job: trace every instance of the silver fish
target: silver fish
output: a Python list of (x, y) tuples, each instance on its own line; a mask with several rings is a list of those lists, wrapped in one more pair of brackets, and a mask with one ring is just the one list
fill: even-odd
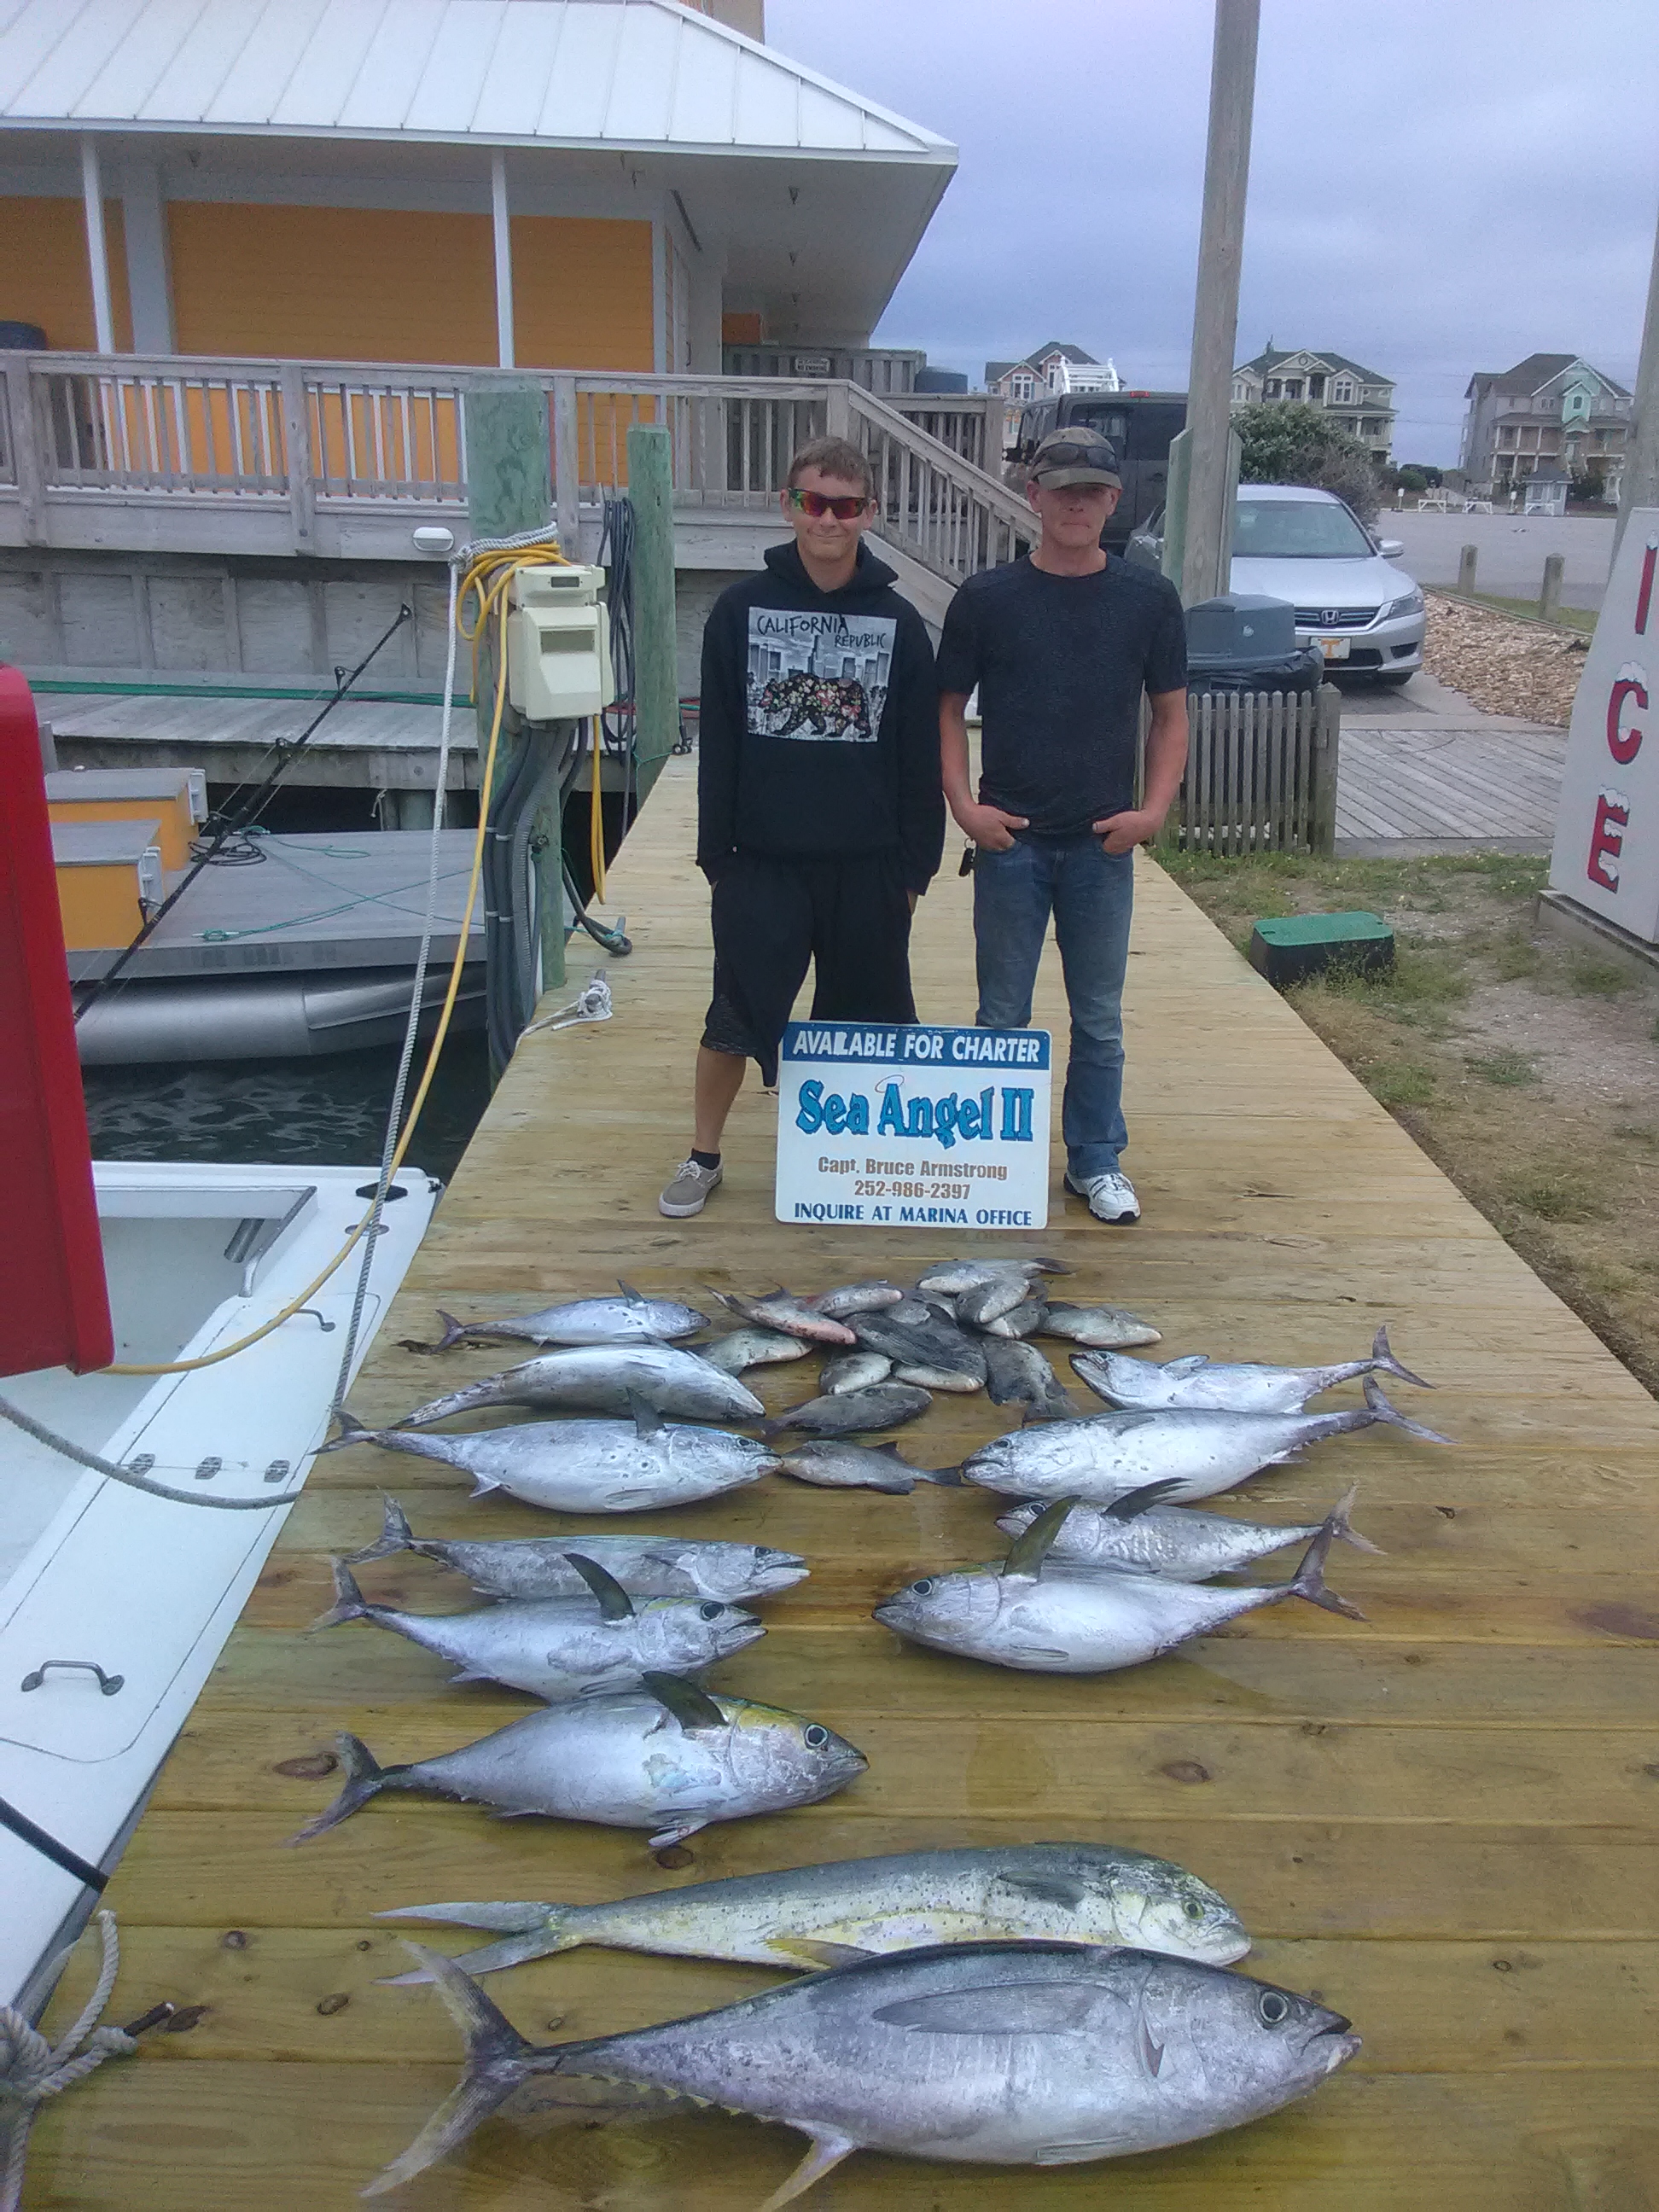
[(903, 1460), (896, 1443), (871, 1447), (835, 1437), (818, 1437), (792, 1447), (779, 1462), (780, 1471), (817, 1486), (866, 1488), (907, 1495), (917, 1481), (957, 1485), (961, 1478), (956, 1468), (933, 1469), (918, 1468)]
[(1045, 1943), (975, 1943), (915, 1949), (784, 1984), (708, 2014), (605, 2037), (539, 2047), (525, 2041), (459, 1966), (417, 1944), (406, 1948), (434, 1979), (468, 2046), (462, 2081), (409, 2148), (368, 2186), (369, 2196), (398, 2187), (460, 2145), (486, 2118), (516, 2098), (544, 2117), (562, 2105), (580, 2118), (708, 2104), (793, 2126), (810, 2140), (805, 2158), (760, 2212), (776, 2212), (860, 2148), (943, 2161), (1046, 2168), (1194, 2142), (1278, 2110), (1316, 2087), (1360, 2047), (1347, 2019), (1296, 1994), (1210, 1965), (1130, 1948)]
[(625, 1414), (639, 1401), (661, 1413), (694, 1419), (748, 1420), (760, 1417), (764, 1407), (741, 1382), (688, 1351), (665, 1346), (573, 1348), (548, 1353), (468, 1385), (417, 1407), (396, 1425), (408, 1429), (489, 1406), (517, 1405)]
[(574, 1550), (603, 1567), (635, 1596), (696, 1597), (729, 1602), (772, 1595), (806, 1577), (809, 1563), (796, 1553), (756, 1545), (664, 1535), (584, 1532), (564, 1538), (531, 1538), (485, 1540), (418, 1539), (396, 1500), (385, 1498), (382, 1536), (362, 1550), (346, 1556), (350, 1566), (408, 1550), (465, 1575), (480, 1594), (506, 1598), (536, 1599), (577, 1595), (587, 1587), (567, 1556)]
[[(1105, 1509), (1075, 1504), (1054, 1540), (1050, 1557), (1060, 1568), (1101, 1567), (1119, 1573), (1139, 1573), (1190, 1583), (1237, 1571), (1290, 1544), (1311, 1542), (1323, 1524), (1263, 1524), (1153, 1502), (1164, 1486), (1154, 1483), (1144, 1492), (1131, 1492)], [(1023, 1534), (1047, 1508), (1029, 1503), (998, 1516), (997, 1528), (1013, 1537)], [(1381, 1548), (1352, 1528), (1346, 1517), (1357, 1492), (1352, 1487), (1341, 1502), (1338, 1537), (1362, 1551), (1379, 1555)]]
[(1102, 1672), (1144, 1663), (1262, 1606), (1295, 1596), (1358, 1620), (1364, 1618), (1358, 1609), (1328, 1589), (1322, 1578), (1326, 1555), (1346, 1521), (1346, 1498), (1321, 1527), (1292, 1579), (1285, 1584), (1217, 1588), (1146, 1576), (1043, 1565), (1056, 1528), (1073, 1508), (1064, 1498), (1051, 1504), (1017, 1540), (1003, 1568), (975, 1568), (921, 1577), (874, 1608), (874, 1618), (908, 1638), (945, 1651), (1018, 1670), (1073, 1674)]
[(1079, 1305), (1051, 1302), (1037, 1332), (1091, 1347), (1114, 1349), (1152, 1345), (1161, 1340), (1160, 1332), (1127, 1310), (1107, 1305)]
[(982, 1334), (1018, 1340), (1040, 1333), (1049, 1310), (1048, 1305), (1042, 1298), (1028, 1297), (1018, 1305), (982, 1324)]
[(808, 1301), (781, 1289), (769, 1296), (757, 1299), (716, 1291), (714, 1295), (732, 1312), (759, 1327), (789, 1334), (819, 1344), (849, 1345), (856, 1341), (850, 1328)]
[(860, 1345), (892, 1358), (896, 1379), (925, 1388), (969, 1392), (983, 1388), (986, 1377), (984, 1354), (978, 1340), (969, 1338), (950, 1316), (918, 1300), (907, 1300), (902, 1304), (880, 1312), (855, 1316), (853, 1324)]
[(895, 1364), (887, 1355), (860, 1348), (825, 1361), (820, 1377), (824, 1392), (833, 1395), (859, 1389), (887, 1379)]
[(963, 1325), (984, 1330), (1004, 1314), (1031, 1301), (1031, 1277), (1024, 1270), (1010, 1270), (954, 1295), (955, 1315)]
[(807, 1356), (811, 1347), (805, 1339), (772, 1329), (748, 1326), (695, 1347), (699, 1357), (729, 1375), (739, 1375), (750, 1367), (791, 1362)]
[(894, 1379), (856, 1391), (824, 1395), (808, 1401), (766, 1423), (762, 1433), (769, 1438), (793, 1428), (830, 1436), (895, 1428), (924, 1413), (933, 1403), (927, 1389)]
[[(1210, 1886), (1174, 1863), (1112, 1844), (1014, 1842), (994, 1846), (919, 1850), (733, 1876), (599, 1904), (459, 1902), (392, 1909), (374, 1917), (452, 1924), (498, 1933), (507, 1939), (464, 1954), (458, 1963), (475, 1976), (585, 1945), (809, 1970), (925, 1945), (997, 1939), (1119, 1944), (1220, 1964), (1233, 1963), (1249, 1951), (1249, 1939), (1232, 1907)], [(431, 1979), (419, 1971), (388, 1978), (398, 1985)]]
[(633, 1688), (652, 1670), (694, 1675), (752, 1644), (766, 1632), (754, 1614), (717, 1601), (673, 1597), (632, 1599), (609, 1573), (574, 1548), (567, 1558), (592, 1594), (588, 1597), (507, 1601), (448, 1615), (420, 1615), (369, 1603), (343, 1561), (334, 1562), (335, 1605), (313, 1625), (317, 1630), (361, 1620), (391, 1631), (459, 1668), (453, 1681), (492, 1680), (550, 1701)]
[(917, 1288), (922, 1292), (937, 1291), (952, 1297), (1010, 1273), (1026, 1274), (1066, 1274), (1074, 1271), (1056, 1259), (1012, 1254), (945, 1261), (930, 1267), (918, 1278)]
[(1322, 1367), (1285, 1368), (1258, 1364), (1215, 1363), (1198, 1354), (1161, 1364), (1124, 1358), (1105, 1352), (1072, 1361), (1079, 1377), (1097, 1395), (1121, 1407), (1146, 1408), (1185, 1407), (1273, 1413), (1300, 1413), (1310, 1399), (1342, 1382), (1380, 1371), (1422, 1388), (1434, 1388), (1401, 1364), (1392, 1353), (1385, 1325), (1376, 1330), (1371, 1357)]
[(988, 1392), (994, 1404), (1022, 1403), (1027, 1407), (1027, 1419), (1053, 1420), (1075, 1419), (1077, 1412), (1045, 1355), (1034, 1344), (992, 1336), (988, 1339), (983, 1350), (988, 1370)]
[(620, 1297), (599, 1297), (556, 1304), (526, 1315), (462, 1321), (439, 1309), (437, 1316), (445, 1325), (445, 1335), (434, 1345), (404, 1340), (403, 1349), (429, 1353), (442, 1352), (462, 1340), (512, 1339), (570, 1346), (629, 1345), (665, 1341), (690, 1335), (708, 1324), (707, 1316), (676, 1301), (649, 1298), (619, 1279)]
[(815, 1310), (835, 1319), (847, 1320), (854, 1314), (882, 1309), (899, 1303), (907, 1294), (902, 1286), (884, 1280), (866, 1281), (840, 1286), (814, 1296), (808, 1302)]
[(747, 1437), (709, 1427), (667, 1424), (645, 1407), (631, 1421), (586, 1419), (512, 1425), (472, 1432), (424, 1434), (401, 1428), (371, 1431), (343, 1413), (347, 1432), (323, 1449), (367, 1443), (453, 1465), (473, 1477), (475, 1497), (499, 1488), (531, 1504), (568, 1512), (630, 1512), (694, 1503), (756, 1480), (776, 1467), (777, 1456), (769, 1447)]
[(846, 1786), (868, 1765), (862, 1754), (823, 1724), (789, 1711), (709, 1692), (684, 1678), (652, 1671), (641, 1690), (548, 1707), (453, 1752), (404, 1765), (382, 1768), (355, 1735), (336, 1738), (346, 1783), (331, 1804), (300, 1830), (292, 1841), (305, 1842), (337, 1825), (386, 1790), (487, 1803), (507, 1814), (536, 1814), (650, 1831), (649, 1849), (665, 1848), (711, 1824), (818, 1802)]
[(1381, 1421), (1426, 1442), (1450, 1441), (1397, 1413), (1368, 1376), (1366, 1407), (1327, 1413), (1291, 1415), (1188, 1410), (1115, 1412), (1026, 1429), (994, 1439), (974, 1452), (963, 1464), (964, 1480), (1023, 1498), (1076, 1497), (1104, 1506), (1126, 1493), (1163, 1480), (1165, 1500), (1194, 1499), (1225, 1491), (1265, 1467), (1297, 1460), (1308, 1444)]

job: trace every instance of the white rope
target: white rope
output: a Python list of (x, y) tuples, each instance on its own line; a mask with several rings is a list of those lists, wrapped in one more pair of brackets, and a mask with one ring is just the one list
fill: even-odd
[(135, 2039), (121, 2027), (100, 2024), (118, 1973), (119, 1946), (113, 1913), (102, 1908), (97, 1914), (104, 1957), (97, 1984), (85, 2008), (55, 2048), (15, 2008), (0, 2005), (0, 2146), (4, 2151), (4, 2169), (0, 2174), (0, 2212), (19, 2212), (29, 2133), (40, 2105), (88, 2075), (109, 2057), (131, 2055), (137, 2047)]
[(574, 1000), (529, 1025), (523, 1033), (526, 1036), (542, 1031), (573, 1026), (580, 1023), (608, 1020), (613, 1017), (614, 1008), (610, 985), (602, 974), (596, 974)]
[(136, 1469), (125, 1468), (87, 1449), (43, 1425), (8, 1400), (0, 1395), (0, 1417), (51, 1449), (111, 1480), (146, 1493), (190, 1505), (216, 1510), (268, 1511), (293, 1503), (299, 1494), (298, 1486), (271, 1497), (254, 1498), (230, 1498), (186, 1493), (155, 1481)]

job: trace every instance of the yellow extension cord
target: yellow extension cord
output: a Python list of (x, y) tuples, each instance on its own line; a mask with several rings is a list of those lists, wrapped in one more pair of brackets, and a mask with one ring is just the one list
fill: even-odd
[[(458, 995), (481, 876), (499, 738), (506, 701), (507, 597), (513, 575), (523, 565), (569, 564), (555, 540), (478, 555), (469, 565), (461, 582), (456, 609), (457, 629), (473, 650), (473, 697), (477, 696), (479, 642), (492, 613), (496, 617), (496, 684), (491, 725), (479, 794), (479, 818), (467, 896), (445, 998), (422, 1076), (391, 1163), (388, 1181), (401, 1167), (435, 1073)], [(305, 1307), (347, 1258), (365, 1233), (374, 1210), (371, 1206), (323, 1270), (288, 1305), (257, 1329), (221, 1349), (191, 1359), (156, 1364), (114, 1364), (99, 1372), (128, 1376), (156, 1376), (191, 1371), (220, 1363), (256, 1344)], [(476, 615), (468, 626), (468, 599), (477, 599)]]

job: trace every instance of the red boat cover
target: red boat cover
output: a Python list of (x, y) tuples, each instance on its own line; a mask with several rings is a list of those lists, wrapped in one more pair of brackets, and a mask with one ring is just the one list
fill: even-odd
[(77, 1372), (104, 1367), (113, 1358), (112, 1329), (34, 703), (20, 672), (0, 664), (0, 1376), (64, 1364)]

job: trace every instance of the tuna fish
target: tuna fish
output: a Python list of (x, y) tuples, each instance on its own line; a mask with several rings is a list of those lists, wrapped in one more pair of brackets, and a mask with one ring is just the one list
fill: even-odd
[[(374, 1917), (458, 1925), (499, 1934), (507, 1939), (465, 1954), (459, 1963), (474, 1976), (585, 1945), (809, 1970), (923, 1945), (999, 1939), (1118, 1944), (1219, 1964), (1234, 1963), (1249, 1950), (1249, 1939), (1234, 1911), (1215, 1890), (1179, 1865), (1128, 1849), (1085, 1843), (1010, 1843), (992, 1846), (921, 1850), (733, 1876), (599, 1904), (451, 1903), (394, 1909)], [(391, 1978), (399, 1984), (431, 1979), (418, 1971)]]
[(335, 1605), (313, 1625), (315, 1630), (362, 1620), (395, 1632), (459, 1668), (453, 1681), (491, 1680), (550, 1701), (633, 1688), (652, 1670), (694, 1675), (754, 1643), (766, 1632), (753, 1614), (716, 1600), (668, 1597), (632, 1599), (605, 1569), (572, 1549), (568, 1561), (591, 1593), (586, 1597), (507, 1601), (457, 1613), (433, 1616), (415, 1614), (368, 1602), (344, 1563), (334, 1562)]
[(856, 1341), (850, 1328), (811, 1303), (782, 1289), (759, 1299), (718, 1291), (712, 1294), (730, 1310), (758, 1327), (788, 1334), (817, 1344), (849, 1345)]
[(583, 1419), (512, 1425), (471, 1432), (423, 1434), (401, 1428), (371, 1431), (342, 1414), (348, 1431), (323, 1449), (367, 1443), (453, 1465), (473, 1477), (475, 1497), (499, 1488), (533, 1505), (568, 1512), (630, 1512), (693, 1503), (756, 1480), (777, 1466), (777, 1455), (762, 1443), (719, 1429), (666, 1424), (649, 1408), (640, 1407), (632, 1420)]
[(1186, 1410), (1116, 1412), (1032, 1427), (994, 1439), (970, 1455), (962, 1466), (965, 1480), (1023, 1498), (1071, 1496), (1101, 1506), (1153, 1483), (1163, 1483), (1164, 1501), (1194, 1499), (1224, 1492), (1267, 1466), (1296, 1462), (1311, 1443), (1382, 1422), (1419, 1439), (1442, 1443), (1450, 1441), (1396, 1413), (1369, 1376), (1365, 1378), (1366, 1408), (1296, 1415)]
[(563, 2106), (575, 2119), (709, 2105), (791, 2125), (809, 2138), (805, 2158), (760, 2212), (776, 2212), (860, 2148), (950, 2163), (1060, 2166), (1193, 2142), (1274, 2112), (1314, 2089), (1359, 2048), (1349, 2021), (1314, 2001), (1210, 1965), (1123, 1948), (1021, 1942), (950, 1945), (911, 1950), (809, 1976), (689, 2019), (601, 2038), (538, 2047), (520, 2038), (475, 1982), (451, 1961), (416, 1944), (406, 1948), (434, 1978), (467, 2041), (464, 2078), (408, 2150), (369, 2185), (366, 2195), (396, 2188), (459, 2147), (484, 2119), (515, 2099), (544, 2123)]
[(823, 1436), (847, 1435), (897, 1427), (927, 1411), (932, 1401), (927, 1390), (896, 1379), (854, 1391), (821, 1395), (796, 1407), (765, 1424), (763, 1434), (769, 1439), (793, 1428)]
[(632, 1345), (660, 1342), (690, 1335), (707, 1325), (707, 1316), (676, 1301), (648, 1298), (619, 1280), (620, 1297), (594, 1297), (554, 1305), (527, 1315), (459, 1320), (439, 1309), (438, 1317), (445, 1325), (445, 1335), (434, 1345), (404, 1340), (404, 1349), (427, 1353), (441, 1352), (464, 1340), (507, 1339), (569, 1346)]
[(1379, 1371), (1421, 1388), (1434, 1388), (1401, 1364), (1392, 1353), (1385, 1325), (1377, 1329), (1370, 1357), (1327, 1366), (1299, 1369), (1215, 1362), (1198, 1354), (1161, 1364), (1121, 1357), (1108, 1351), (1072, 1358), (1079, 1378), (1098, 1396), (1123, 1407), (1220, 1409), (1276, 1413), (1299, 1413), (1312, 1397), (1345, 1382)]
[[(1204, 1581), (1215, 1575), (1237, 1571), (1288, 1545), (1310, 1542), (1323, 1524), (1264, 1524), (1155, 1503), (1164, 1486), (1154, 1483), (1144, 1492), (1128, 1493), (1106, 1509), (1075, 1504), (1054, 1538), (1050, 1557), (1058, 1568), (1102, 1567), (1119, 1573), (1151, 1575), (1182, 1582)], [(999, 1516), (997, 1528), (1013, 1537), (1023, 1534), (1047, 1508), (1028, 1503)], [(1352, 1487), (1340, 1502), (1337, 1537), (1366, 1553), (1379, 1553), (1381, 1548), (1351, 1528), (1346, 1516), (1357, 1492)]]
[(292, 1841), (306, 1842), (335, 1826), (388, 1790), (485, 1804), (507, 1815), (536, 1814), (650, 1831), (649, 1849), (665, 1848), (714, 1823), (814, 1802), (847, 1786), (868, 1764), (857, 1750), (826, 1727), (793, 1712), (708, 1692), (685, 1678), (652, 1671), (643, 1689), (548, 1707), (453, 1752), (406, 1765), (382, 1768), (359, 1739), (343, 1732), (336, 1739), (346, 1783), (332, 1803), (301, 1829)]
[(1074, 1674), (1102, 1672), (1143, 1663), (1259, 1607), (1294, 1596), (1358, 1620), (1364, 1615), (1325, 1587), (1322, 1570), (1331, 1544), (1346, 1528), (1346, 1498), (1321, 1527), (1292, 1580), (1283, 1585), (1215, 1588), (1152, 1577), (1059, 1565), (1044, 1571), (1045, 1556), (1073, 1502), (1058, 1499), (1017, 1538), (1003, 1569), (977, 1568), (921, 1577), (874, 1609), (874, 1618), (912, 1640), (957, 1655), (1020, 1670)]
[(727, 1374), (736, 1376), (752, 1367), (792, 1362), (807, 1356), (811, 1347), (805, 1339), (772, 1329), (748, 1326), (696, 1346), (697, 1356)]
[(387, 1497), (381, 1537), (346, 1559), (353, 1566), (407, 1550), (465, 1575), (480, 1594), (514, 1600), (578, 1596), (587, 1586), (568, 1557), (574, 1551), (601, 1565), (635, 1597), (693, 1597), (731, 1602), (775, 1594), (806, 1577), (809, 1564), (796, 1553), (750, 1544), (663, 1535), (585, 1532), (565, 1538), (530, 1538), (488, 1540), (420, 1539), (415, 1536), (399, 1504)]
[(884, 1280), (871, 1280), (837, 1287), (816, 1295), (807, 1301), (816, 1310), (832, 1318), (845, 1321), (856, 1314), (876, 1310), (898, 1304), (908, 1295), (902, 1286)]
[(1034, 1344), (993, 1336), (988, 1338), (984, 1347), (989, 1397), (994, 1404), (1024, 1404), (1028, 1421), (1076, 1419), (1076, 1411), (1047, 1358)]
[(1091, 1347), (1119, 1349), (1154, 1344), (1161, 1340), (1159, 1332), (1127, 1310), (1107, 1305), (1081, 1305), (1051, 1302), (1036, 1332)]
[(861, 1487), (907, 1495), (917, 1481), (956, 1486), (961, 1482), (957, 1468), (931, 1469), (915, 1467), (902, 1458), (896, 1443), (870, 1447), (833, 1437), (819, 1437), (793, 1447), (779, 1461), (781, 1471), (806, 1483), (826, 1487)]
[(637, 1401), (662, 1413), (687, 1418), (744, 1421), (760, 1418), (763, 1406), (740, 1382), (686, 1349), (656, 1345), (573, 1348), (545, 1354), (456, 1390), (415, 1409), (396, 1425), (410, 1429), (460, 1413), (501, 1404), (622, 1414), (630, 1413)]
[(887, 1355), (859, 1348), (825, 1361), (820, 1375), (824, 1393), (833, 1395), (861, 1389), (887, 1379), (895, 1363)]
[(980, 1342), (967, 1336), (948, 1315), (920, 1300), (908, 1300), (886, 1310), (855, 1316), (853, 1324), (859, 1343), (866, 1349), (888, 1356), (894, 1363), (895, 1379), (927, 1388), (970, 1393), (984, 1387), (986, 1377), (985, 1356)]

